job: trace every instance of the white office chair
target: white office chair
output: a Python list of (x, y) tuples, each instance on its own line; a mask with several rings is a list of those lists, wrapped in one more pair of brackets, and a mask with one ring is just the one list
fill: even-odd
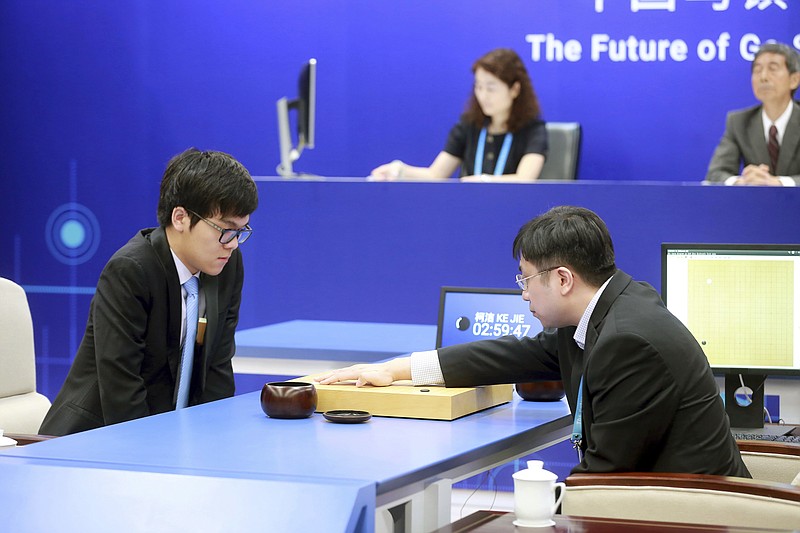
[(562, 505), (562, 514), (567, 515), (716, 525), (763, 528), (795, 529), (800, 522), (800, 488), (786, 484), (732, 477), (694, 474), (640, 473), (611, 473), (607, 474), (572, 474), (565, 481), (567, 487)]
[(581, 144), (581, 125), (576, 122), (547, 122), (546, 127), (548, 134), (548, 141), (549, 147), (548, 154), (539, 179), (544, 180), (576, 180)]
[(7, 279), (0, 278), (0, 342), (0, 427), (7, 434), (36, 434), (42, 421), (50, 406), (50, 401), (44, 396), (36, 392), (35, 358), (32, 321), (26, 295), (22, 287)]
[(753, 479), (800, 485), (800, 445), (779, 442), (742, 440), (737, 442), (743, 461), (752, 475)]

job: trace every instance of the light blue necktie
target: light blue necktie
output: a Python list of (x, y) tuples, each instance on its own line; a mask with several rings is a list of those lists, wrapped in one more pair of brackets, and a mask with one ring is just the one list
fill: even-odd
[(582, 447), (583, 439), (582, 408), (582, 396), (584, 381), (583, 375), (581, 377), (576, 405), (576, 410), (574, 417), (573, 431), (570, 438), (574, 448), (576, 449), (578, 456), (579, 462), (582, 462), (583, 456), (583, 451)]
[(180, 409), (188, 406), (188, 402), (194, 356), (195, 339), (197, 334), (198, 314), (198, 277), (192, 276), (183, 285), (186, 291), (186, 331), (182, 353), (180, 368), (178, 391), (176, 405), (176, 409)]

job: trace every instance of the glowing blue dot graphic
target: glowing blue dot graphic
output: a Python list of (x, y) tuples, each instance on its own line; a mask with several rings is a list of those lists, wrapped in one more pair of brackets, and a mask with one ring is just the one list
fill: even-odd
[(68, 203), (57, 207), (50, 216), (46, 225), (45, 236), (46, 242), (51, 253), (58, 261), (68, 265), (78, 265), (84, 263), (92, 257), (98, 248), (100, 241), (100, 228), (97, 218), (91, 210), (79, 203)]
[(82, 245), (85, 240), (86, 234), (86, 229), (78, 220), (70, 220), (63, 223), (60, 230), (60, 237), (64, 245), (72, 249), (77, 248)]

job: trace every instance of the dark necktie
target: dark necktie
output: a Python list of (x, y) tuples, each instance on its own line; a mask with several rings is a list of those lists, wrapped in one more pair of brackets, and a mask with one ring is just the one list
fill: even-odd
[(780, 148), (777, 137), (777, 129), (775, 125), (772, 125), (769, 130), (768, 150), (770, 161), (770, 170), (773, 175), (777, 176), (777, 165)]

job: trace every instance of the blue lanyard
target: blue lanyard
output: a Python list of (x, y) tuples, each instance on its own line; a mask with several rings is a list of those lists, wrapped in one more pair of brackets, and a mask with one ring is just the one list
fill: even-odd
[[(498, 176), (502, 175), (506, 164), (513, 138), (513, 133), (506, 133), (502, 147), (498, 157), (494, 171), (494, 175)], [(481, 175), (483, 162), (487, 130), (485, 126), (480, 133), (476, 153), (474, 169), (474, 175)]]
[(582, 443), (582, 396), (584, 379), (582, 375), (580, 382), (575, 414), (574, 416), (573, 431), (570, 439), (575, 449), (577, 450), (579, 461), (582, 461), (583, 452), (581, 447)]

